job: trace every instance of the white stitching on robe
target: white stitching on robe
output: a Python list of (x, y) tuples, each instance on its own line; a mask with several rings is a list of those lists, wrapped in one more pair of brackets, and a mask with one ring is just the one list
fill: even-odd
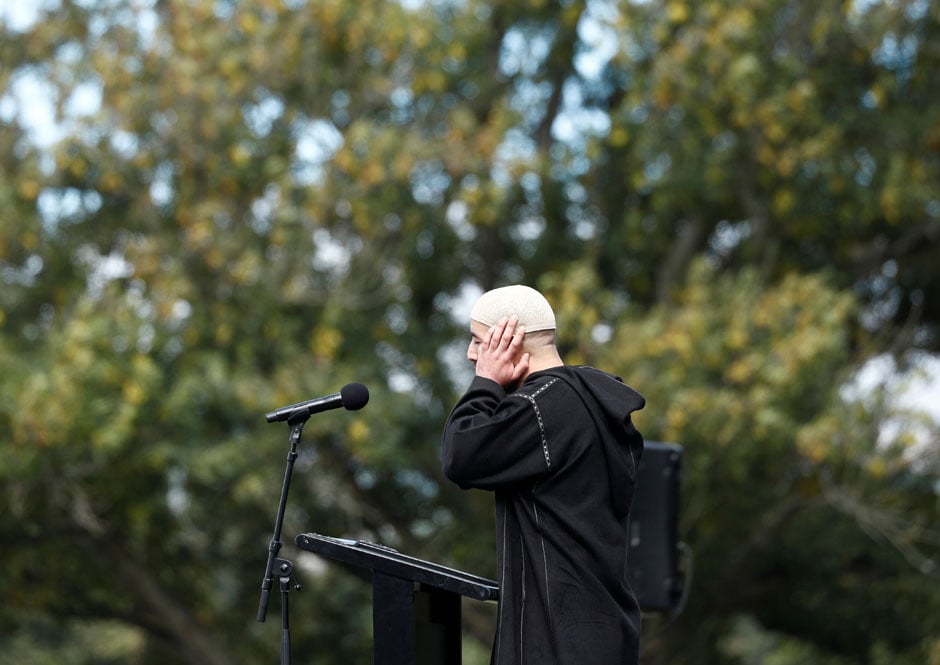
[(512, 393), (509, 397), (518, 397), (528, 400), (532, 406), (535, 412), (539, 429), (542, 447), (547, 469), (551, 471), (551, 460), (541, 412), (534, 398), (559, 380), (555, 377), (547, 383), (531, 395), (523, 393)]

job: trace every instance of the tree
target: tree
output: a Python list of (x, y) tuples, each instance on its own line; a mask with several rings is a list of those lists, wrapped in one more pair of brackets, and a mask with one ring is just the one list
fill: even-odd
[[(557, 304), (567, 359), (617, 368), (649, 398), (642, 429), (650, 439), (679, 440), (688, 448), (682, 533), (697, 553), (695, 585), (684, 617), (646, 649), (657, 662), (745, 662), (763, 650), (829, 661), (924, 662), (937, 654), (932, 562), (937, 558), (935, 457), (906, 453), (907, 432), (876, 446), (888, 414), (878, 402), (848, 402), (839, 389), (866, 358), (885, 352), (936, 351), (937, 312), (927, 295), (938, 277), (931, 256), (937, 242), (936, 53), (937, 8), (931, 3), (585, 3), (207, 2), (63, 2), (0, 34), (0, 211), (0, 348), (2, 525), (3, 652), (58, 662), (253, 662), (274, 650), (276, 628), (253, 621), (281, 475), (286, 433), (260, 421), (271, 408), (362, 380), (373, 392), (362, 412), (325, 414), (308, 423), (292, 488), (284, 535), (309, 530), (368, 538), (485, 575), (493, 571), (488, 498), (456, 491), (438, 472), (438, 427), (465, 381), (463, 302), (477, 290), (510, 281), (532, 282)], [(295, 596), (295, 649), (319, 663), (352, 662), (368, 657), (368, 587), (285, 545), (309, 591)], [(57, 124), (38, 134), (23, 96), (36, 87), (53, 104)], [(485, 645), (490, 630), (485, 610), (471, 610), (467, 628)]]

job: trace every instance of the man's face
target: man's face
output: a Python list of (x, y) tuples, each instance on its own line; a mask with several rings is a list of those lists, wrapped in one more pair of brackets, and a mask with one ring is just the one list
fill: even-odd
[(467, 357), (469, 361), (475, 365), (478, 357), (478, 349), (484, 337), (489, 329), (489, 327), (479, 322), (471, 320), (470, 324), (471, 340), (467, 352)]

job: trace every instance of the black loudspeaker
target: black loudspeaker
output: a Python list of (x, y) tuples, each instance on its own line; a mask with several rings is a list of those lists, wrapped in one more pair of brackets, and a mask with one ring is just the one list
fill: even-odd
[(684, 581), (680, 566), (680, 546), (677, 530), (678, 526), (681, 463), (683, 450), (680, 445), (647, 441), (637, 472), (637, 483), (630, 514), (627, 562), (627, 577), (644, 613), (669, 612), (677, 611), (683, 597)]

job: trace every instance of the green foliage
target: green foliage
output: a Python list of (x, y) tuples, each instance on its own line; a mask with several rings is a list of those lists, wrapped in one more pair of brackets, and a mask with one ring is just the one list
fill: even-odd
[[(464, 360), (467, 295), (511, 280), (533, 283), (555, 302), (566, 359), (615, 370), (649, 398), (638, 424), (647, 437), (686, 446), (681, 534), (697, 554), (694, 584), (686, 612), (662, 633), (651, 618), (644, 658), (648, 663), (940, 663), (936, 425), (902, 428), (884, 399), (848, 400), (843, 388), (866, 359), (880, 354), (938, 350), (937, 265), (940, 118), (937, 3), (655, 2), (248, 2), (50, 2), (29, 22), (0, 18), (0, 479), (0, 654), (17, 662), (254, 663), (277, 652), (277, 620), (253, 620), (286, 454), (286, 429), (263, 423), (266, 410), (362, 380), (373, 394), (363, 412), (322, 414), (307, 424), (292, 486), (283, 539), (307, 590), (292, 596), (295, 652), (324, 665), (368, 660), (370, 627), (368, 583), (293, 549), (293, 535), (305, 531), (361, 537), (489, 576), (494, 570), (490, 497), (461, 492), (443, 480), (436, 457), (439, 428), (469, 374)], [(486, 662), (493, 608), (466, 608), (467, 662)], [(24, 102), (37, 86), (56, 120), (36, 130), (42, 109)]]
[(876, 642), (896, 653), (918, 647), (922, 635), (936, 635), (940, 627), (925, 609), (938, 602), (933, 589), (904, 581), (935, 573), (922, 551), (933, 551), (935, 534), (925, 521), (936, 508), (936, 492), (929, 477), (913, 472), (901, 449), (893, 451), (878, 443), (878, 421), (869, 413), (843, 402), (842, 393), (850, 366), (848, 336), (854, 317), (853, 299), (817, 275), (789, 276), (776, 285), (765, 285), (754, 269), (728, 276), (697, 263), (675, 306), (661, 308), (620, 327), (601, 361), (605, 366), (630, 368), (631, 380), (644, 387), (649, 404), (664, 406), (638, 415), (640, 430), (658, 439), (682, 442), (686, 452), (682, 538), (694, 546), (697, 564), (687, 617), (692, 621), (708, 616), (705, 626), (688, 625), (687, 647), (662, 647), (665, 653), (682, 654), (682, 662), (716, 662), (723, 634), (736, 644), (729, 627), (741, 615), (759, 618), (762, 625), (801, 639), (797, 649), (842, 655), (862, 663)]

